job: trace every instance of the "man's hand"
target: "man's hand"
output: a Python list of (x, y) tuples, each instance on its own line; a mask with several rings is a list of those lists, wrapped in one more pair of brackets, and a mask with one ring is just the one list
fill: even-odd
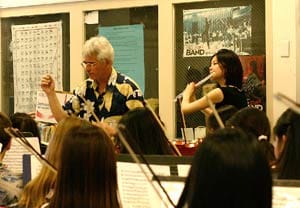
[(43, 91), (48, 95), (54, 92), (55, 92), (55, 83), (52, 77), (48, 74), (49, 75), (44, 75), (41, 80), (41, 84), (40, 84)]

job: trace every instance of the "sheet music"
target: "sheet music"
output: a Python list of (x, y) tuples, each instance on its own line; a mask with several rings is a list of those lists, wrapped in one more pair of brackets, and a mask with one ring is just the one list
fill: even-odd
[[(178, 182), (172, 181), (161, 181), (162, 185), (165, 189), (173, 202), (175, 205), (177, 204), (182, 192), (185, 185), (185, 182), (181, 181), (183, 182), (176, 181)], [(161, 194), (165, 199), (166, 202), (167, 200), (167, 199), (161, 190)], [(174, 207), (170, 204), (168, 204), (168, 208), (172, 208)], [(161, 202), (160, 208), (161, 207), (165, 207)]]
[(40, 162), (34, 155), (32, 155), (30, 156), (31, 164), (31, 179), (35, 178), (39, 173), (43, 165)]
[[(3, 160), (3, 163), (8, 166), (8, 169), (14, 172), (18, 173), (22, 173), (23, 169), (22, 161), (23, 159), (23, 154), (31, 154), (26, 148), (19, 143), (17, 142), (15, 138), (12, 138), (11, 142), (11, 146), (10, 150), (7, 151)], [(40, 153), (40, 150), (39, 141), (37, 137), (26, 137), (31, 145)]]
[(23, 156), (23, 186), (25, 186), (25, 185), (39, 174), (42, 167), (43, 167), (42, 163), (33, 155), (25, 154)]
[(177, 166), (178, 172), (178, 176), (185, 177), (187, 177), (191, 166), (191, 164), (178, 164)]
[(40, 89), (40, 81), (42, 76), (46, 74), (51, 74), (56, 84), (56, 89), (62, 90), (62, 22), (53, 22), (36, 24), (16, 25), (11, 26), (12, 34), (12, 40), (11, 47), (13, 58), (14, 93), (14, 109), (24, 112), (31, 112), (35, 110), (36, 97), (37, 93), (37, 89)]
[(272, 208), (299, 208), (300, 206), (300, 187), (289, 187), (273, 186), (273, 195)]
[[(158, 197), (150, 184), (138, 165), (134, 163), (124, 162), (117, 162), (117, 166), (118, 182), (121, 200), (123, 207), (130, 208), (141, 208), (141, 207), (145, 208), (160, 207), (161, 205), (161, 201)], [(157, 175), (170, 176), (170, 170), (169, 166), (157, 165), (150, 165), (153, 170)], [(152, 178), (151, 174), (147, 168), (143, 163), (142, 166), (150, 178)], [(158, 189), (160, 189), (158, 186), (157, 184)]]

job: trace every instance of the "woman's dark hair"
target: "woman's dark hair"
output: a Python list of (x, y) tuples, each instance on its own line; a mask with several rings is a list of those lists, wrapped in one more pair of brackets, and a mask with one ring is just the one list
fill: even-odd
[[(135, 153), (150, 154), (175, 154), (170, 145), (166, 136), (165, 132), (162, 127), (158, 122), (157, 118), (154, 116), (152, 111), (145, 107), (140, 107), (129, 111), (123, 115), (119, 123), (120, 124), (124, 125), (125, 129), (123, 133), (127, 141)], [(126, 149), (120, 143), (120, 153), (128, 153)]]
[(287, 139), (282, 152), (277, 162), (278, 174), (278, 179), (300, 179), (300, 165), (299, 167), (300, 161), (300, 115), (296, 113), (291, 109), (287, 109), (279, 118), (276, 123), (273, 130), (275, 135), (277, 136), (278, 140), (281, 140), (283, 135), (286, 135)]
[(1, 153), (5, 148), (6, 148), (9, 143), (11, 139), (9, 135), (6, 133), (4, 129), (8, 127), (12, 127), (12, 125), (11, 121), (7, 115), (5, 113), (1, 112), (0, 113), (0, 142), (2, 145)]
[(111, 140), (103, 130), (87, 122), (79, 128), (70, 128), (63, 139), (64, 139), (61, 150), (61, 160), (58, 166), (57, 180), (54, 192), (54, 195), (50, 202), (50, 208), (65, 207), (80, 208), (84, 207), (103, 208), (120, 208), (117, 191), (116, 158), (114, 148)]
[(37, 137), (40, 139), (40, 133), (36, 122), (31, 116), (26, 113), (18, 112), (17, 112), (10, 116), (11, 122), (12, 120), (12, 125), (14, 128), (18, 128), (21, 132), (28, 132), (32, 133), (32, 136)]
[[(231, 105), (226, 105), (217, 109), (217, 111), (220, 117), (224, 124), (226, 122), (232, 115), (238, 111), (238, 110), (235, 106)], [(214, 114), (212, 112), (207, 118), (206, 127), (209, 128), (210, 131), (213, 131), (220, 128), (220, 126)]]
[(260, 147), (261, 147), (264, 153), (267, 157), (270, 164), (274, 163), (275, 160), (274, 147), (270, 142), (271, 130), (270, 123), (268, 118), (265, 112), (253, 107), (246, 107), (241, 109), (237, 112), (229, 119), (227, 120), (226, 125), (229, 126), (238, 127), (242, 129), (247, 133), (251, 133), (255, 136), (256, 140), (259, 140)]
[(221, 49), (215, 53), (211, 58), (216, 57), (218, 61), (218, 62), (222, 67), (224, 71), (224, 76), (226, 81), (226, 85), (232, 85), (237, 87), (240, 88), (242, 87), (243, 77), (243, 70), (242, 65), (239, 58), (237, 54), (231, 50), (227, 49)]
[(214, 134), (208, 135), (204, 141), (199, 147), (193, 159), (192, 165), (183, 191), (178, 204), (177, 208), (187, 207), (192, 208), (198, 207), (205, 208), (255, 208), (271, 208), (272, 194), (272, 179), (270, 169), (267, 160), (259, 147), (257, 141), (251, 138), (251, 135), (244, 133), (241, 129), (227, 128), (216, 130)]
[(30, 136), (36, 137), (38, 138), (41, 151), (42, 154), (44, 154), (46, 150), (47, 146), (41, 144), (41, 138), (40, 133), (37, 122), (32, 118), (29, 114), (21, 112), (16, 112), (10, 116), (11, 122), (12, 120), (12, 125), (13, 127), (18, 129), (25, 134), (26, 133), (32, 134)]

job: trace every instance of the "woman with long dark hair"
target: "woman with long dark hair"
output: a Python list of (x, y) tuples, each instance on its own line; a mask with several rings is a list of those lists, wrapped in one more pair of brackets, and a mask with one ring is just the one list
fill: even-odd
[(291, 109), (287, 109), (278, 119), (274, 128), (274, 133), (276, 137), (275, 154), (277, 158), (276, 172), (278, 179), (289, 179), (300, 180), (300, 165), (299, 167), (300, 161), (300, 115), (296, 113)]
[[(247, 106), (248, 105), (246, 97), (243, 91), (242, 92), (243, 71), (242, 65), (239, 58), (237, 54), (230, 50), (226, 49), (221, 49), (211, 57), (209, 71), (212, 75), (211, 80), (216, 81), (217, 83), (217, 87), (206, 94), (213, 104), (216, 104), (216, 108), (226, 105), (232, 105), (239, 109)], [(203, 112), (208, 115), (212, 113), (212, 109), (210, 109), (209, 104), (206, 97), (202, 97), (196, 100), (195, 93), (195, 83), (191, 82), (192, 83), (188, 84), (183, 94), (183, 99), (181, 104), (181, 108), (182, 112), (186, 114), (201, 110)]]
[(119, 208), (120, 206), (118, 195), (115, 151), (112, 142), (103, 129), (97, 127), (86, 121), (80, 127), (69, 129), (64, 136), (60, 154), (60, 160), (58, 166), (56, 184), (54, 190), (54, 194), (49, 203), (49, 208), (58, 208), (65, 207), (80, 208), (84, 207), (103, 208)]
[(193, 159), (192, 165), (183, 191), (180, 199), (176, 208), (193, 208), (197, 207), (204, 208), (265, 208), (271, 208), (272, 203), (272, 181), (271, 172), (266, 158), (258, 144), (257, 140), (250, 138), (250, 135), (243, 132), (242, 130), (234, 128), (217, 129), (213, 134), (209, 134), (202, 144), (199, 147)]

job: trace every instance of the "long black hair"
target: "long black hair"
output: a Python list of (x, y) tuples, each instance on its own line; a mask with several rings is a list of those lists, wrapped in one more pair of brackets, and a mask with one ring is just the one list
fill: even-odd
[(284, 134), (287, 138), (284, 148), (280, 156), (279, 156), (277, 165), (278, 171), (278, 179), (300, 179), (300, 135), (300, 115), (296, 113), (290, 109), (287, 109), (279, 118), (276, 123), (274, 127), (274, 133), (277, 137), (278, 140), (281, 140)]
[[(135, 153), (150, 154), (161, 154), (174, 155), (176, 154), (171, 147), (168, 141), (168, 139), (164, 131), (158, 121), (153, 114), (148, 108), (144, 107), (140, 107), (131, 110), (124, 114), (118, 124), (124, 125), (126, 129), (123, 133), (125, 136), (127, 141)], [(121, 143), (120, 152), (123, 153), (128, 153)]]
[(224, 71), (224, 76), (226, 81), (226, 85), (231, 85), (240, 88), (242, 87), (243, 77), (243, 70), (241, 62), (237, 54), (231, 50), (227, 49), (221, 49), (215, 53), (211, 58), (216, 57), (218, 61), (218, 62), (222, 67)]
[(187, 207), (192, 208), (196, 207), (207, 208), (241, 208), (271, 208), (272, 194), (272, 179), (270, 169), (267, 160), (259, 147), (257, 141), (251, 138), (249, 134), (244, 133), (242, 130), (233, 128), (217, 129), (215, 133), (208, 135), (195, 154), (191, 168), (185, 186), (178, 204), (177, 208)]

